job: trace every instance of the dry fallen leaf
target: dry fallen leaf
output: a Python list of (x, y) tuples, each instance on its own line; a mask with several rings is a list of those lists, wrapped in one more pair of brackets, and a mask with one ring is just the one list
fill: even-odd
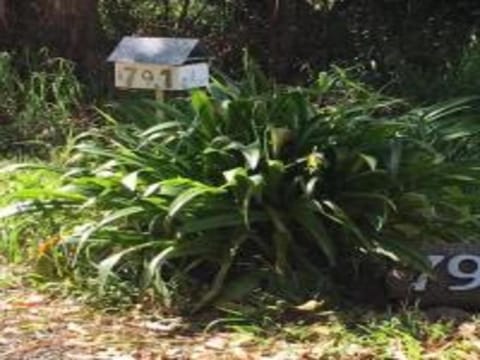
[(324, 305), (324, 301), (310, 300), (305, 303), (301, 305), (297, 306), (294, 307), (294, 309), (305, 312), (313, 312), (317, 311)]
[(76, 333), (83, 335), (86, 335), (88, 332), (81, 326), (75, 323), (69, 322), (66, 327), (68, 331)]
[(388, 357), (394, 360), (409, 360), (407, 356), (406, 356), (404, 352), (402, 342), (397, 339), (393, 341), (389, 350), (390, 356)]
[(371, 354), (371, 350), (362, 346), (358, 344), (352, 343), (346, 347), (344, 352), (347, 357), (348, 358), (359, 359)]
[(182, 324), (178, 322), (174, 322), (168, 323), (158, 321), (158, 322), (147, 321), (142, 323), (142, 327), (151, 331), (153, 331), (163, 333), (170, 333), (180, 329), (182, 326)]
[(224, 350), (228, 346), (229, 340), (226, 336), (220, 334), (220, 335), (215, 336), (206, 341), (204, 345), (207, 349), (217, 350), (219, 351)]
[(473, 323), (462, 323), (458, 328), (458, 334), (461, 338), (466, 339), (473, 339), (475, 336), (477, 330), (477, 326)]
[(248, 352), (244, 349), (240, 347), (236, 347), (232, 349), (228, 355), (229, 358), (233, 360), (255, 360), (259, 357), (256, 357), (251, 353)]
[(45, 297), (38, 294), (32, 294), (26, 298), (22, 301), (18, 301), (14, 303), (14, 306), (19, 307), (34, 307), (43, 305), (46, 303), (45, 298)]
[(12, 309), (12, 305), (6, 302), (0, 302), (0, 311), (8, 311)]
[(264, 357), (266, 356), (259, 358), (262, 360), (299, 360), (299, 354), (297, 354), (292, 351), (286, 350), (284, 350), (277, 353), (272, 356)]

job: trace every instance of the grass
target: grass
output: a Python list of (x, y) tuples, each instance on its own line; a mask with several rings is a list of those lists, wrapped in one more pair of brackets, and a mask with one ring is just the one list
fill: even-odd
[[(27, 213), (20, 217), (14, 218), (5, 218), (0, 221), (0, 253), (4, 260), (12, 264), (19, 264), (28, 265), (37, 276), (50, 279), (60, 278), (71, 273), (65, 258), (65, 253), (63, 248), (56, 246), (63, 233), (76, 226), (80, 219), (73, 216), (67, 211), (59, 214), (55, 218), (44, 212), (32, 213)], [(34, 189), (39, 186), (48, 191), (56, 192), (61, 183), (61, 179), (57, 172), (48, 169), (59, 165), (62, 153), (58, 153), (56, 159), (52, 159), (48, 164), (38, 160), (30, 160), (31, 168), (13, 172), (7, 171), (15, 160), (4, 160), (1, 164), (4, 171), (0, 172), (0, 203), (6, 211), (13, 210), (8, 205), (15, 194), (15, 198), (26, 196)]]
[[(44, 213), (31, 213), (15, 218), (0, 219), (0, 263), (8, 264), (12, 269), (19, 268), (25, 281), (34, 289), (57, 295), (68, 295), (83, 299), (84, 302), (98, 309), (115, 308), (117, 312), (122, 308), (131, 308), (139, 297), (132, 288), (121, 282), (112, 281), (101, 297), (98, 292), (98, 282), (95, 276), (85, 276), (91, 269), (80, 269), (73, 271), (68, 262), (63, 247), (56, 247), (62, 233), (72, 229), (86, 218), (76, 217), (66, 212), (53, 218)], [(12, 195), (27, 194), (40, 185), (47, 191), (56, 191), (61, 183), (61, 178), (57, 172), (42, 168), (33, 167), (13, 172), (0, 172), (0, 206), (7, 206)], [(51, 167), (60, 166), (65, 157), (65, 152), (59, 152), (47, 163), (36, 160), (28, 160), (40, 167), (46, 166)], [(4, 278), (0, 275), (0, 288), (12, 283), (15, 278), (10, 273)], [(9, 159), (0, 163), (0, 167), (5, 169), (14, 163), (19, 164), (18, 160)], [(78, 276), (81, 271), (83, 276)]]
[[(17, 263), (26, 260), (32, 256), (34, 250), (43, 238), (51, 235), (53, 229), (46, 219), (42, 219), (42, 215), (32, 215), (14, 219), (6, 219), (1, 222), (1, 228), (0, 232), (1, 238), (0, 247), (0, 251), (9, 262)], [(49, 172), (45, 170), (28, 170), (14, 173), (4, 173), (0, 174), (0, 202), (3, 206), (7, 206), (10, 195), (15, 192), (20, 191), (28, 191), (29, 189), (39, 185), (54, 188), (58, 183), (58, 177), (54, 176)]]
[(267, 347), (272, 339), (279, 341), (285, 341), (291, 344), (302, 344), (306, 347), (311, 347), (311, 351), (316, 354), (311, 358), (318, 359), (454, 359), (465, 358), (465, 354), (478, 354), (480, 350), (477, 346), (478, 328), (478, 319), (473, 319), (469, 322), (460, 324), (453, 319), (440, 322), (431, 322), (427, 320), (425, 314), (417, 308), (405, 309), (395, 312), (375, 313), (358, 308), (350, 311), (329, 312), (328, 317), (321, 313), (312, 314), (317, 320), (305, 321), (309, 314), (303, 314), (302, 318), (294, 322), (280, 323), (273, 323), (263, 328), (247, 323), (243, 325), (226, 326), (229, 330), (258, 339), (255, 344)]
[(52, 149), (65, 143), (65, 141), (75, 129), (80, 128), (90, 121), (86, 115), (86, 106), (82, 104), (84, 90), (75, 73), (75, 65), (66, 59), (50, 57), (48, 50), (44, 49), (35, 54), (27, 50), (17, 53), (0, 52), (0, 95), (2, 99), (0, 106), (0, 152), (17, 155), (21, 154), (40, 155), (47, 156)]

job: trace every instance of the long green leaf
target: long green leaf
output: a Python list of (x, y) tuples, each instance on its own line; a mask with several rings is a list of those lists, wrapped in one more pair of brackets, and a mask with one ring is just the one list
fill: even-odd
[(105, 288), (108, 277), (110, 276), (115, 265), (117, 265), (120, 260), (127, 255), (150, 247), (158, 246), (158, 242), (150, 242), (139, 245), (131, 247), (119, 252), (112, 255), (101, 261), (102, 262), (98, 265), (99, 283), (100, 294), (104, 293)]
[(327, 258), (330, 264), (333, 265), (336, 263), (336, 250), (332, 240), (322, 223), (322, 220), (319, 216), (315, 215), (314, 209), (315, 207), (313, 203), (309, 206), (309, 202), (302, 201), (294, 205), (292, 209), (294, 218), (316, 242)]

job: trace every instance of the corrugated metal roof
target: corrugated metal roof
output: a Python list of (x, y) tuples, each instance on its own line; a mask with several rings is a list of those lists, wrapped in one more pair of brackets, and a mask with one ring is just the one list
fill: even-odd
[(201, 46), (198, 39), (184, 38), (163, 38), (141, 37), (124, 37), (107, 60), (113, 62), (137, 63), (169, 65), (180, 65), (193, 60), (207, 59), (207, 55)]

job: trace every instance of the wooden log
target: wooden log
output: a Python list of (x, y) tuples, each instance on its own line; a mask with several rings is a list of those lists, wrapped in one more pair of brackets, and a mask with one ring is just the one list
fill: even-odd
[(432, 264), (432, 276), (398, 269), (392, 269), (387, 276), (387, 290), (390, 298), (398, 300), (417, 301), (424, 306), (450, 306), (471, 309), (480, 309), (480, 244), (446, 244), (425, 249), (425, 253), (429, 258)]

